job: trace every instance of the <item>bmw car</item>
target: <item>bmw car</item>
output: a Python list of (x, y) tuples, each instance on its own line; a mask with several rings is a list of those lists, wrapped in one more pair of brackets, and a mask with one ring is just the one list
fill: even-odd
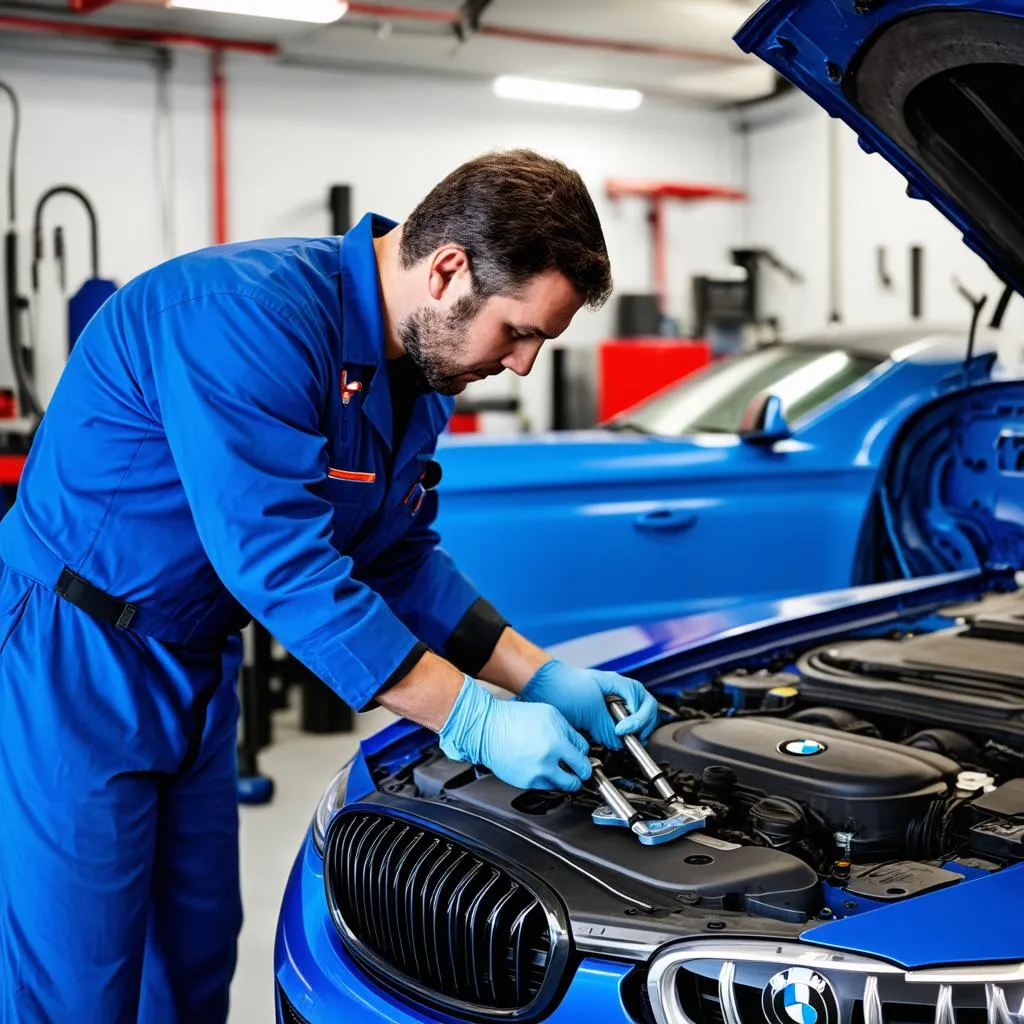
[[(1021, 1024), (1024, 1012), (1024, 640), (1024, 381), (973, 378), (965, 364), (960, 386), (915, 407), (885, 451), (860, 523), (854, 557), (865, 583), (794, 598), (755, 600), (680, 618), (623, 626), (566, 644), (559, 653), (639, 677), (658, 698), (661, 718), (646, 747), (594, 751), (595, 778), (578, 794), (514, 790), (484, 771), (443, 757), (432, 734), (402, 720), (365, 741), (326, 789), (289, 878), (280, 917), (275, 959), (277, 1014), (287, 1024), (414, 1024), (455, 1021), (596, 1021), (629, 1024), (897, 1024), (901, 1022)], [(846, 122), (950, 218), (1004, 280), (1024, 286), (1024, 107), (1024, 21), (1018, 0), (771, 0), (737, 38)], [(797, 543), (827, 558), (829, 539), (800, 535)], [(766, 401), (762, 429), (769, 435), (779, 410)]]
[[(835, 330), (765, 347), (716, 363), (594, 430), (529, 437), (454, 436), (443, 440), (438, 456), (444, 469), (438, 525), (446, 549), (477, 586), (522, 632), (544, 645), (605, 629), (870, 581), (870, 568), (856, 562), (859, 533), (878, 481), (879, 470), (909, 417), (926, 403), (963, 386), (968, 334), (965, 327), (915, 326), (881, 330)], [(992, 378), (998, 336), (976, 338), (970, 374), (974, 383)], [(778, 414), (767, 431), (762, 416), (769, 398), (778, 399)], [(494, 537), (529, 537), (529, 544), (494, 543)]]

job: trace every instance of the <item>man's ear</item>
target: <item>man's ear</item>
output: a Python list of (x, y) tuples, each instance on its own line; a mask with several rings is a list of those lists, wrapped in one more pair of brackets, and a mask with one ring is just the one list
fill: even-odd
[(448, 290), (452, 283), (463, 276), (469, 277), (469, 259), (464, 249), (456, 245), (447, 245), (435, 251), (430, 258), (430, 271), (428, 285), (431, 297), (436, 300), (440, 300)]

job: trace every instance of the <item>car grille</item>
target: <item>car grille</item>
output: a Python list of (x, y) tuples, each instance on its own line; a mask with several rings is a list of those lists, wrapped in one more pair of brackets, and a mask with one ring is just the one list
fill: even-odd
[[(738, 941), (731, 943), (692, 942), (669, 948), (653, 959), (648, 974), (648, 992), (656, 1024), (790, 1024), (797, 1020), (814, 1020), (819, 1024), (1017, 1024), (1024, 1019), (1024, 964), (908, 971), (883, 962), (804, 945)], [(783, 989), (792, 981), (803, 1005), (787, 1005)]]
[(372, 974), (416, 999), (462, 1015), (522, 1019), (545, 1012), (560, 985), (568, 957), (568, 939), (564, 911), (544, 886), (493, 862), (491, 858), (411, 820), (377, 813), (358, 811), (339, 814), (332, 825), (325, 846), (324, 873), (328, 902), (336, 925), (349, 952)]
[(308, 1024), (305, 1018), (299, 1014), (290, 1001), (282, 988), (278, 985), (279, 1014), (278, 1019), (278, 1024)]

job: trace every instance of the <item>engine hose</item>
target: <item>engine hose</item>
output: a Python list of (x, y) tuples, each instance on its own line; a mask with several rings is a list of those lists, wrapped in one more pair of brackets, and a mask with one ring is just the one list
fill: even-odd
[(928, 858), (936, 855), (945, 848), (952, 825), (952, 818), (958, 804), (952, 804), (940, 799), (932, 802), (922, 816), (909, 824), (906, 836), (908, 853), (911, 858)]

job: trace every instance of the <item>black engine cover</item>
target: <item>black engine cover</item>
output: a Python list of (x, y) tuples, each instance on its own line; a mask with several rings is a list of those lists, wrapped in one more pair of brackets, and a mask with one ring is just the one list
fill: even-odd
[(944, 796), (960, 770), (956, 763), (940, 755), (872, 738), (772, 718), (738, 717), (694, 721), (663, 727), (651, 736), (650, 751), (656, 759), (698, 776), (708, 765), (727, 765), (735, 770), (740, 784), (773, 795), (790, 797), (818, 811), (834, 829), (853, 832), (868, 843), (904, 835), (909, 820), (925, 812), (933, 801)]

